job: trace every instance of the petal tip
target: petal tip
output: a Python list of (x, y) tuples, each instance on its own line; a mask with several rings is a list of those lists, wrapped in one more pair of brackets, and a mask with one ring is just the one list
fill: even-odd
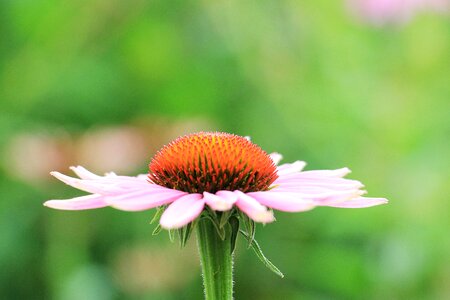
[(274, 222), (275, 220), (275, 218), (273, 212), (274, 211), (268, 210), (264, 212), (261, 212), (253, 216), (254, 220), (258, 222), (260, 222), (264, 224)]
[(60, 204), (60, 200), (49, 200), (45, 202), (44, 201), (43, 206), (46, 207), (56, 209), (65, 209), (60, 207), (62, 206), (57, 204)]
[(171, 224), (160, 221), (160, 225), (163, 229), (168, 230), (175, 229), (177, 228), (175, 224)]
[(167, 230), (178, 229), (188, 224), (193, 221), (186, 222), (188, 223), (169, 219), (161, 218), (159, 223), (162, 228)]
[(270, 154), (269, 153), (270, 158), (271, 158), (275, 165), (278, 165), (279, 163), (283, 158), (283, 157), (280, 153), (274, 152)]
[(227, 211), (233, 208), (235, 202), (236, 202), (237, 198), (234, 193), (224, 193), (224, 191), (218, 191), (220, 192), (216, 192), (216, 194), (212, 194), (207, 192), (203, 192), (203, 199), (205, 199), (206, 204), (212, 209), (216, 211)]
[(77, 170), (82, 169), (84, 168), (78, 165), (76, 166), (70, 166), (69, 169), (76, 173)]

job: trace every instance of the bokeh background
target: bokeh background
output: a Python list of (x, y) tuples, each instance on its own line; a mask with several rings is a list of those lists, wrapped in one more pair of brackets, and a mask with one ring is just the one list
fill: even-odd
[(266, 254), (287, 276), (281, 280), (264, 267), (242, 241), (238, 244), (235, 267), (236, 299), (450, 299), (450, 31), (447, 1), (432, 0), (242, 1), (48, 0), (1, 0), (0, 5), (0, 299), (202, 299), (200, 270), (194, 239), (181, 251), (177, 243), (171, 244), (165, 232), (152, 237), (151, 212), (128, 213), (109, 209), (73, 212), (51, 210), (41, 206), (45, 200), (71, 197), (82, 194), (49, 177), (51, 169), (68, 173), (68, 166), (79, 164), (100, 173), (111, 171), (128, 175), (146, 172), (151, 156), (164, 144), (181, 134), (203, 130), (218, 130), (249, 136), (268, 152), (281, 152), (287, 162), (299, 159), (307, 161), (309, 169), (328, 169), (349, 166), (353, 171), (350, 177), (364, 181), (370, 195), (390, 198), (389, 205), (360, 210), (321, 208), (300, 214), (276, 213), (277, 222), (257, 229), (257, 237)]

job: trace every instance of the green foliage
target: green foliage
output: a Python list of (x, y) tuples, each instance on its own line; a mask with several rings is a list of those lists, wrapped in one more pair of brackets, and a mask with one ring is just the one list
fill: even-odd
[(256, 255), (267, 268), (282, 278), (284, 277), (283, 273), (268, 259), (267, 259), (263, 253), (261, 248), (255, 239), (249, 235), (249, 234), (242, 230), (240, 230), (240, 232), (248, 241), (250, 245), (254, 251)]

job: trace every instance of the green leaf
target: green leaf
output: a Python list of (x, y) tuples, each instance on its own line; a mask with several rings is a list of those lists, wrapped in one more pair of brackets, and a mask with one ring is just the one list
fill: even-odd
[(284, 277), (284, 274), (271, 262), (264, 255), (259, 245), (255, 239), (251, 239), (251, 238), (247, 233), (242, 230), (240, 230), (240, 232), (249, 242), (256, 255), (263, 263), (263, 264), (273, 272), (282, 278)]
[(229, 218), (229, 223), (231, 227), (231, 238), (230, 236), (231, 244), (231, 253), (232, 255), (235, 249), (236, 243), (236, 242), (239, 230), (239, 219), (234, 216), (233, 216)]

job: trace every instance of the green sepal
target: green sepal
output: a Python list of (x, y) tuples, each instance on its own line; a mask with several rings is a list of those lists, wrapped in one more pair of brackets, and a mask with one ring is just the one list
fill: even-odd
[(205, 215), (204, 218), (206, 218), (210, 220), (214, 226), (215, 229), (221, 240), (224, 240), (225, 238), (225, 229), (224, 227), (220, 227), (218, 221), (217, 217), (211, 217), (211, 215)]
[(225, 226), (231, 216), (234, 212), (233, 208), (232, 210), (231, 208), (230, 210), (222, 212), (220, 218), (219, 227), (221, 227), (221, 228)]
[(271, 262), (264, 255), (259, 245), (255, 239), (251, 239), (251, 238), (247, 233), (242, 230), (240, 230), (240, 232), (249, 242), (256, 255), (263, 263), (266, 267), (276, 274), (282, 278), (284, 277), (284, 274)]
[(153, 223), (158, 221), (158, 223), (160, 219), (166, 208), (166, 206), (160, 206), (156, 208), (156, 211), (151, 221), (150, 220), (150, 224), (154, 224)]
[(178, 228), (178, 233), (180, 240), (180, 246), (181, 248), (185, 247), (190, 237), (192, 232), (195, 228), (197, 224), (198, 220), (199, 219), (194, 220), (194, 221), (179, 229)]
[(233, 254), (234, 251), (236, 246), (236, 242), (239, 230), (239, 219), (234, 216), (232, 216), (231, 218), (230, 216), (228, 223), (230, 224), (231, 228), (231, 234), (230, 241), (231, 245), (230, 254)]
[(152, 233), (152, 235), (158, 235), (161, 231), (162, 229), (159, 223), (159, 221), (166, 208), (166, 206), (160, 206), (156, 208), (156, 211), (151, 221), (150, 220), (150, 224), (152, 224), (156, 222), (158, 222), (157, 226), (154, 229)]
[(216, 223), (218, 226), (219, 221), (218, 220), (218, 216), (215, 210), (212, 210), (209, 206), (205, 205), (206, 209), (204, 209), (204, 211), (205, 215), (210, 217), (212, 221)]
[(256, 227), (255, 222), (249, 218), (246, 214), (240, 211), (239, 210), (239, 215), (244, 225), (245, 231), (248, 236), (247, 241), (248, 239), (248, 244), (247, 248), (250, 248), (253, 241), (255, 237)]
[(161, 232), (162, 228), (160, 224), (158, 224), (154, 229), (152, 233), (152, 235), (157, 235)]
[(185, 234), (187, 225), (181, 228), (179, 228), (175, 230), (177, 233), (180, 245), (180, 248), (183, 248), (183, 237)]
[(168, 232), (170, 241), (173, 243), (175, 239), (175, 231), (177, 230), (173, 229), (169, 229)]

